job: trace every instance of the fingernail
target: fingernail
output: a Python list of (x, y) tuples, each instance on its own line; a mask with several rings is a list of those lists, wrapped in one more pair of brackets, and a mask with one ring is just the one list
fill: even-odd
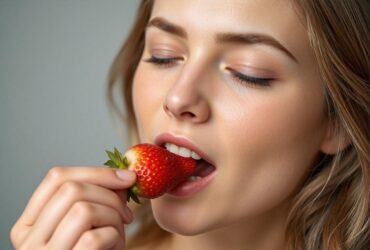
[(125, 170), (116, 170), (116, 174), (118, 178), (124, 181), (130, 181), (130, 182), (134, 180), (136, 177), (134, 172), (133, 171)]

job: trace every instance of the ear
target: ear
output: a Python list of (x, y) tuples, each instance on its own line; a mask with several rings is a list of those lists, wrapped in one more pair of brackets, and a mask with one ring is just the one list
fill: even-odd
[(342, 126), (341, 126), (337, 120), (329, 122), (320, 148), (322, 153), (329, 155), (334, 155), (348, 147), (351, 143), (350, 137), (349, 136)]

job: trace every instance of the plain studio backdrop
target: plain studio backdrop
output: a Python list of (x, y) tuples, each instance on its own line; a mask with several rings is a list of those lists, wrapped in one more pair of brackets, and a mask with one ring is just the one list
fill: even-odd
[(137, 0), (11, 0), (0, 0), (0, 200), (0, 249), (12, 249), (9, 239), (9, 231), (23, 210), (30, 196), (51, 167), (57, 165), (101, 165), (106, 159), (104, 150), (116, 146), (123, 150), (129, 145), (119, 128), (124, 127), (111, 115), (106, 100), (106, 84), (107, 74), (112, 61), (127, 34), (132, 23), (138, 4)]

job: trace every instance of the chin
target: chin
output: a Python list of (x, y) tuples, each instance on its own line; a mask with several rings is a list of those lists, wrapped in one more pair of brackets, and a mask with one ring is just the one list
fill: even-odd
[(203, 228), (199, 228), (198, 226), (193, 223), (194, 221), (187, 219), (179, 219), (177, 218), (173, 220), (173, 219), (166, 217), (159, 216), (155, 215), (155, 219), (158, 225), (163, 229), (168, 232), (185, 236), (192, 236), (204, 233), (205, 232), (209, 230)]
[(212, 230), (211, 222), (209, 221), (210, 217), (208, 216), (201, 216), (193, 210), (183, 205), (179, 205), (173, 204), (169, 205), (157, 201), (153, 202), (152, 200), (152, 209), (154, 217), (158, 225), (163, 229), (169, 232), (186, 236), (192, 236), (200, 234)]

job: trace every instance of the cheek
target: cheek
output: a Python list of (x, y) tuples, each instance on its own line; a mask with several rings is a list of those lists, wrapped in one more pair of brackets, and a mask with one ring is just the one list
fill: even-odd
[(150, 129), (155, 127), (155, 121), (154, 116), (158, 114), (161, 109), (162, 104), (165, 97), (164, 93), (166, 93), (164, 90), (165, 87), (161, 81), (155, 75), (149, 73), (151, 72), (146, 69), (147, 65), (139, 64), (133, 82), (133, 88), (132, 92), (133, 100), (133, 106), (136, 119), (138, 127), (139, 134), (141, 141), (148, 141), (150, 133)]
[[(220, 170), (224, 172), (223, 183), (231, 179), (235, 180), (233, 185), (229, 185), (228, 189), (221, 191), (228, 195), (238, 193), (242, 204), (240, 212), (245, 214), (247, 206), (255, 211), (262, 211), (272, 207), (289, 197), (302, 182), (317, 158), (321, 142), (326, 130), (325, 119), (323, 111), (323, 99), (320, 92), (310, 95), (299, 93), (275, 96), (267, 99), (257, 98), (243, 106), (238, 104), (233, 114), (225, 112), (228, 116), (224, 123), (225, 129), (222, 145), (225, 145), (225, 160), (219, 159), (226, 167)], [(248, 204), (254, 204), (253, 208)]]

